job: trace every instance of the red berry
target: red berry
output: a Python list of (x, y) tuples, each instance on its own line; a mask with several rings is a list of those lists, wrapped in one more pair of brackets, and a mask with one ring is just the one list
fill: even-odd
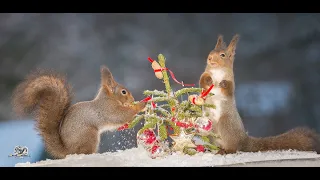
[(118, 131), (120, 131), (128, 128), (128, 123), (127, 123), (122, 126), (118, 128)]
[(205, 149), (203, 145), (197, 145), (196, 150), (199, 152), (205, 152)]

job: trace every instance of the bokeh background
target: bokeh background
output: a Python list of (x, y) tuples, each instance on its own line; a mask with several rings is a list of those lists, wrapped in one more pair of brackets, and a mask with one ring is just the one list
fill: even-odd
[[(145, 13), (137, 14), (64, 14), (4, 14), (0, 14), (0, 166), (12, 166), (18, 162), (33, 162), (51, 157), (45, 153), (41, 139), (34, 130), (32, 119), (19, 119), (13, 114), (10, 99), (14, 87), (32, 70), (36, 68), (50, 68), (62, 73), (66, 73), (75, 93), (74, 102), (94, 99), (100, 82), (99, 68), (102, 64), (109, 66), (116, 80), (130, 89), (137, 100), (144, 98), (142, 94), (143, 90), (164, 89), (163, 84), (154, 76), (147, 57), (156, 58), (159, 53), (163, 53), (167, 58), (167, 65), (175, 74), (178, 80), (182, 80), (186, 83), (197, 83), (200, 76), (204, 69), (208, 53), (214, 48), (218, 35), (223, 34), (225, 40), (228, 44), (234, 34), (239, 33), (241, 37), (236, 50), (235, 69), (237, 105), (248, 133), (254, 136), (264, 136), (275, 135), (298, 126), (308, 126), (320, 131), (320, 60), (320, 14), (270, 14), (193, 14), (149, 14)], [(135, 134), (140, 126), (134, 129), (120, 132), (108, 132), (102, 135), (101, 152), (114, 151), (135, 147)], [(8, 157), (16, 145), (22, 145), (27, 146), (31, 157), (23, 158)], [(172, 82), (173, 88), (177, 89), (182, 87)]]

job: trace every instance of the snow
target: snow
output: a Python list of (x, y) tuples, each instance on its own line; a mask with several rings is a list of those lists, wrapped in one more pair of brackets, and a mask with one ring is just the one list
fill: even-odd
[[(151, 159), (145, 150), (138, 148), (133, 148), (131, 149), (123, 150), (116, 152), (108, 152), (100, 154), (82, 155), (68, 155), (65, 159), (57, 160), (47, 160), (34, 163), (20, 163), (16, 164), (16, 167), (37, 167), (41, 166), (48, 167), (191, 167), (212, 166), (231, 165), (256, 162), (275, 160), (289, 160), (296, 159), (305, 161), (311, 158), (313, 159), (320, 158), (320, 156), (314, 152), (303, 152), (291, 150), (285, 151), (274, 151), (264, 152), (248, 153), (240, 152), (236, 154), (229, 154), (224, 156), (205, 153), (199, 153), (193, 156), (186, 155), (179, 153), (172, 154), (159, 159)], [(320, 166), (319, 162), (317, 166)]]

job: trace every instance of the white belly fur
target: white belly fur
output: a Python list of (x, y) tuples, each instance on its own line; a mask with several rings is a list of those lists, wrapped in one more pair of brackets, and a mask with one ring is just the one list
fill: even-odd
[(211, 104), (213, 104), (217, 107), (214, 109), (210, 108), (209, 110), (208, 108), (209, 117), (213, 122), (214, 124), (218, 123), (219, 120), (221, 116), (221, 101), (223, 101), (224, 100), (223, 95), (221, 92), (221, 88), (218, 87), (220, 82), (225, 78), (225, 73), (224, 71), (220, 69), (215, 69), (217, 70), (211, 70), (210, 72), (212, 80), (213, 80), (214, 86), (210, 92), (214, 94), (213, 96), (209, 97), (206, 99), (206, 103)]
[(211, 77), (213, 80), (216, 87), (220, 81), (221, 82), (225, 77), (225, 71), (222, 69), (215, 69), (210, 71)]
[(119, 126), (120, 125), (115, 126), (117, 125), (106, 125), (102, 127), (99, 129), (99, 136), (102, 132), (103, 133), (107, 131), (112, 131), (116, 130)]

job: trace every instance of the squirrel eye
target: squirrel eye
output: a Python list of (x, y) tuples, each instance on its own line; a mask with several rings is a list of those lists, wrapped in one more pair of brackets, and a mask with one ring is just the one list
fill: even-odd
[(222, 53), (221, 52), (220, 57), (224, 58), (226, 56), (224, 55), (226, 54)]
[(127, 93), (126, 90), (122, 90), (121, 93), (124, 95)]

